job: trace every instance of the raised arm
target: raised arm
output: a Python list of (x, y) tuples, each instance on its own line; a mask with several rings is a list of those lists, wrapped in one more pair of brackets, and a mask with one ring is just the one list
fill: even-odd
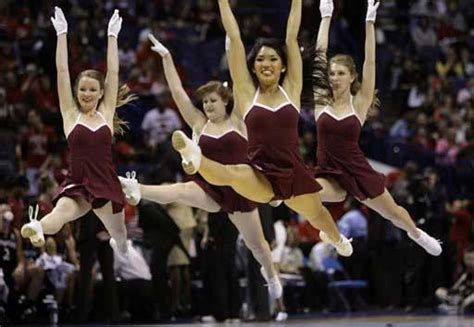
[(75, 119), (72, 117), (75, 112), (75, 104), (71, 86), (70, 76), (68, 66), (67, 32), (68, 26), (63, 12), (60, 7), (55, 7), (54, 17), (50, 17), (57, 34), (56, 60), (57, 80), (57, 87), (60, 107), (60, 111), (64, 121), (66, 126), (70, 120)]
[(314, 50), (315, 52), (312, 56), (313, 60), (312, 64), (312, 77), (313, 81), (312, 86), (312, 91), (314, 102), (315, 115), (319, 115), (319, 111), (325, 107), (332, 99), (331, 91), (329, 81), (327, 77), (327, 52), (329, 40), (329, 33), (330, 25), (334, 8), (333, 0), (320, 0), (319, 11), (320, 9), (321, 20), (318, 32), (316, 45)]
[(359, 111), (361, 115), (365, 116), (373, 100), (375, 88), (376, 73), (375, 50), (376, 45), (375, 42), (375, 32), (374, 25), (376, 18), (376, 13), (380, 2), (375, 3), (375, 0), (367, 0), (368, 5), (366, 20), (365, 58), (363, 68), (363, 73), (361, 87), (359, 92), (356, 96), (356, 107)]
[(243, 102), (252, 98), (255, 91), (252, 78), (247, 68), (245, 48), (241, 39), (238, 24), (231, 10), (228, 0), (218, 0), (219, 8), (222, 21), (224, 28), (229, 39), (229, 51), (232, 55), (233, 59), (229, 61), (229, 69), (234, 86), (234, 90), (236, 98), (242, 98)]
[(321, 16), (321, 20), (318, 32), (317, 40), (316, 49), (320, 50), (322, 53), (326, 54), (328, 48), (329, 36), (329, 32), (331, 20), (334, 8), (333, 0), (320, 0), (320, 6), (319, 8)]
[(303, 80), (302, 75), (302, 59), (299, 45), (297, 39), (301, 21), (302, 0), (292, 0), (291, 7), (287, 24), (286, 37), (285, 44), (286, 42), (287, 56), (287, 74), (283, 83), (283, 87), (288, 93), (293, 102), (299, 106)]
[(202, 128), (206, 121), (204, 114), (195, 107), (184, 89), (180, 78), (169, 50), (150, 33), (148, 37), (152, 44), (151, 50), (157, 53), (162, 57), (164, 70), (166, 79), (173, 98), (178, 107), (179, 110), (186, 123), (192, 128)]
[[(246, 129), (245, 124), (243, 120), (243, 115), (241, 111), (239, 110), (232, 110), (231, 119), (234, 124), (237, 128), (239, 130), (245, 134), (246, 136)], [(225, 48), (226, 56), (228, 63), (228, 65), (234, 64), (236, 55), (235, 50), (234, 48), (231, 48), (231, 41), (227, 34), (225, 40)], [(234, 102), (234, 109), (239, 107), (235, 95), (233, 100)]]
[(119, 84), (119, 70), (118, 47), (117, 39), (122, 25), (122, 19), (119, 15), (119, 12), (116, 8), (108, 24), (107, 64), (107, 72), (105, 80), (104, 94), (104, 98), (103, 102), (105, 109), (104, 113), (108, 122), (112, 124), (117, 102), (117, 95)]

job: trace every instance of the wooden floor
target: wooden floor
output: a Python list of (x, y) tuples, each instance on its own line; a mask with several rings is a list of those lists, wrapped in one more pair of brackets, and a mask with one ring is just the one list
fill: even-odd
[(328, 318), (330, 317), (307, 319), (290, 319), (285, 322), (265, 322), (251, 323), (247, 322), (237, 323), (211, 323), (177, 324), (165, 325), (176, 327), (187, 327), (199, 325), (208, 327), (221, 326), (231, 327), (240, 325), (248, 327), (290, 326), (295, 327), (385, 327), (474, 327), (474, 317), (450, 316), (415, 316), (405, 315), (407, 316), (395, 315), (393, 316), (387, 315), (382, 316), (362, 317)]

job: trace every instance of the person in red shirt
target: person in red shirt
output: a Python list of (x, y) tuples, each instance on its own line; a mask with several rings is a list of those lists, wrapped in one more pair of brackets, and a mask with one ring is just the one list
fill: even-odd
[(21, 148), (22, 155), (21, 170), (25, 172), (27, 178), (29, 183), (29, 196), (35, 196), (38, 194), (38, 183), (39, 175), (47, 170), (49, 166), (51, 158), (51, 154), (57, 141), (57, 137), (53, 128), (44, 124), (37, 110), (33, 109), (28, 112), (28, 128), (22, 136), (21, 141), (22, 146)]

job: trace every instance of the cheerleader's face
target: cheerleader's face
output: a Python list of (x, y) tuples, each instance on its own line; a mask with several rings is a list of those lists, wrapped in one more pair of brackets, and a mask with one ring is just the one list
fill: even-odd
[(104, 94), (104, 90), (101, 89), (99, 81), (93, 78), (87, 76), (83, 76), (79, 81), (77, 89), (77, 99), (80, 106), (82, 112), (86, 113), (96, 109), (100, 100)]
[(331, 86), (335, 95), (342, 94), (348, 90), (349, 90), (351, 85), (355, 78), (351, 73), (348, 67), (344, 65), (339, 63), (334, 62), (330, 64), (329, 75)]
[(258, 52), (255, 59), (253, 71), (256, 75), (259, 82), (262, 86), (267, 86), (280, 83), (279, 82), (281, 75), (286, 69), (281, 58), (275, 49), (271, 48), (272, 47), (263, 46)]
[(204, 96), (202, 100), (203, 108), (205, 114), (208, 119), (212, 122), (219, 121), (226, 118), (227, 114), (226, 113), (226, 106), (227, 104), (217, 92), (210, 92)]

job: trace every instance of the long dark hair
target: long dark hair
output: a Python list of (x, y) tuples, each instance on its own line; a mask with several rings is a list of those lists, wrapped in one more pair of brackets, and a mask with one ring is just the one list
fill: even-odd
[[(104, 74), (97, 70), (89, 69), (81, 72), (77, 77), (74, 84), (74, 100), (79, 108), (79, 103), (77, 98), (78, 84), (82, 77), (88, 77), (99, 81), (100, 89), (103, 90), (105, 86), (105, 78)], [(116, 109), (136, 99), (137, 97), (131, 93), (129, 88), (125, 83), (118, 88), (117, 96), (117, 100)], [(123, 120), (118, 117), (117, 112), (115, 112), (113, 122), (114, 134), (122, 135), (125, 131), (124, 128), (129, 124)]]
[[(281, 59), (284, 67), (287, 67), (287, 57), (286, 48), (280, 40), (275, 38), (260, 38), (256, 40), (254, 45), (250, 51), (247, 57), (247, 65), (252, 77), (255, 86), (259, 86), (258, 80), (255, 73), (253, 72), (254, 64), (256, 58), (258, 53), (263, 46), (268, 47), (274, 49)], [(282, 71), (280, 77), (279, 84), (284, 79), (286, 72)]]
[(301, 97), (301, 105), (306, 107), (313, 108), (316, 106), (324, 106), (332, 104), (334, 99), (332, 89), (329, 81), (328, 66), (327, 60), (325, 54), (322, 50), (316, 48), (316, 40), (315, 38), (308, 47), (304, 49), (302, 57), (303, 61), (303, 85)]

